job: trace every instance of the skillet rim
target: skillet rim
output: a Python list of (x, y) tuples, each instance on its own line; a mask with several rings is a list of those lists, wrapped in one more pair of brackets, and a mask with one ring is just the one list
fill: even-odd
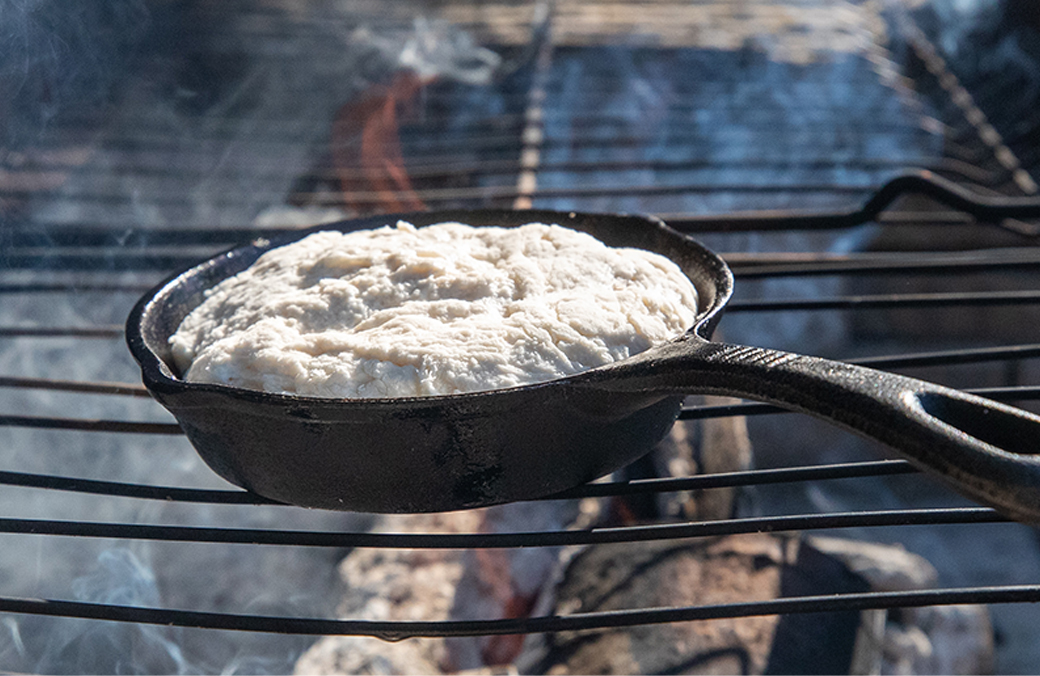
[[(399, 409), (457, 404), (497, 394), (524, 393), (549, 387), (557, 388), (609, 376), (609, 371), (640, 359), (647, 359), (664, 346), (689, 341), (708, 341), (733, 293), (733, 273), (720, 256), (694, 238), (671, 227), (662, 219), (651, 214), (541, 210), (489, 209), (484, 208), (423, 211), (375, 215), (339, 220), (299, 229), (269, 239), (261, 235), (173, 273), (142, 296), (129, 313), (125, 327), (125, 337), (130, 352), (141, 368), (143, 384), (161, 403), (167, 397), (211, 395), (247, 405), (280, 405), (290, 409), (297, 406), (343, 410), (354, 408), (377, 409)], [(492, 221), (504, 217), (518, 219), (516, 224), (536, 222), (555, 224), (576, 229), (568, 221), (604, 219), (639, 221), (692, 251), (714, 292), (710, 305), (698, 311), (693, 323), (683, 334), (624, 359), (551, 380), (505, 388), (459, 393), (401, 397), (336, 398), (261, 391), (221, 384), (191, 382), (172, 375), (173, 369), (148, 344), (144, 336), (147, 322), (161, 312), (163, 298), (192, 277), (229, 259), (246, 255), (252, 257), (246, 268), (266, 252), (297, 241), (316, 232), (331, 230), (346, 232), (375, 228), (401, 221), (424, 221), (416, 227), (452, 221), (474, 225), (473, 221)], [(661, 254), (681, 267), (685, 276), (697, 286), (697, 281), (689, 277), (683, 265), (666, 254)], [(233, 272), (204, 287), (208, 289), (238, 273)], [(181, 400), (176, 403), (179, 408), (190, 408), (191, 404)], [(485, 227), (494, 227), (495, 223), (480, 223)], [(698, 287), (698, 306), (703, 295)]]

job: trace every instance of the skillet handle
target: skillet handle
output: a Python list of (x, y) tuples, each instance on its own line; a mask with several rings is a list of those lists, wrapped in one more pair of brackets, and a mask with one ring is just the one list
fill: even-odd
[(1015, 520), (1040, 523), (1040, 416), (998, 402), (912, 378), (834, 361), (773, 350), (707, 342), (692, 336), (650, 351), (653, 355), (639, 360), (640, 355), (628, 360), (623, 371), (598, 386), (616, 391), (654, 393), (717, 394), (763, 401), (818, 417), (890, 446), (920, 468), (938, 473), (962, 494), (993, 507)]

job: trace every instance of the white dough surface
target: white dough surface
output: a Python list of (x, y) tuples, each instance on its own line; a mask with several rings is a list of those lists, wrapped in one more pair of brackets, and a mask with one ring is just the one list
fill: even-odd
[(514, 228), (474, 227), (454, 222), (418, 228), (400, 221), (394, 226), (348, 233), (321, 231), (266, 253), (244, 271), (212, 288), (203, 303), (188, 315), (170, 341), (177, 367), (188, 381), (223, 384), (253, 390), (331, 398), (414, 397), (490, 390), (547, 381), (622, 359), (680, 335), (693, 324), (697, 306), (696, 290), (677, 266), (663, 256), (638, 249), (609, 248), (592, 236), (559, 226), (533, 223)]

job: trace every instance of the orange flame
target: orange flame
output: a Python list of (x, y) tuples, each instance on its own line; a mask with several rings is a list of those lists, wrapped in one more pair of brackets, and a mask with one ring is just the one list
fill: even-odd
[(337, 177), (346, 205), (359, 213), (376, 209), (392, 212), (417, 211), (425, 209), (425, 205), (413, 188), (405, 168), (399, 137), (398, 110), (411, 101), (426, 83), (416, 74), (410, 71), (400, 71), (388, 86), (378, 85), (369, 88), (359, 101), (349, 103), (338, 110), (332, 126), (332, 157)]
[[(476, 562), (481, 584), (486, 585), (488, 594), (494, 597), (501, 610), (501, 617), (508, 619), (528, 617), (534, 608), (538, 594), (522, 595), (514, 587), (509, 556), (504, 550), (482, 549), (475, 552)], [(480, 638), (482, 663), (487, 666), (509, 665), (519, 656), (526, 638), (524, 634), (514, 635), (505, 634), (488, 636)]]

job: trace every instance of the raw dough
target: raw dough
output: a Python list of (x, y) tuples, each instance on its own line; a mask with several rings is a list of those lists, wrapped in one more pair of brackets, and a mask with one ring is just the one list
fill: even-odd
[(188, 381), (223, 384), (255, 390), (332, 398), (411, 397), (489, 390), (547, 381), (627, 357), (680, 335), (693, 324), (697, 305), (696, 290), (678, 267), (665, 257), (638, 249), (611, 249), (589, 235), (558, 226), (533, 223), (516, 228), (474, 227), (453, 222), (418, 228), (401, 221), (393, 227), (347, 233), (322, 231), (264, 254), (246, 270), (214, 287), (170, 339), (176, 364)]

